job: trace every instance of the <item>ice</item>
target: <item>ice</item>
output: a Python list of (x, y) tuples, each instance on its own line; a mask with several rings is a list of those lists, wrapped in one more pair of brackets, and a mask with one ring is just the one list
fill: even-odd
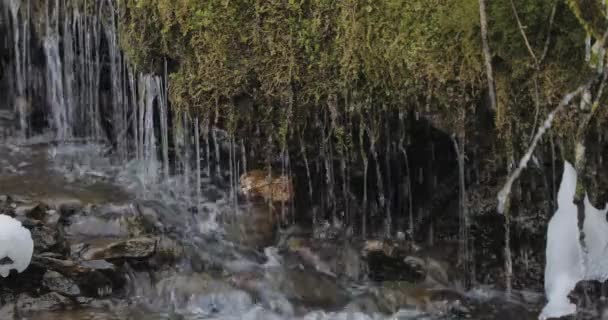
[(550, 220), (547, 233), (547, 239), (545, 277), (545, 291), (548, 302), (541, 312), (540, 319), (555, 318), (575, 313), (577, 307), (569, 301), (568, 295), (574, 288), (579, 280), (583, 280), (584, 270), (581, 247), (579, 241), (579, 236), (577, 212), (577, 206), (573, 203), (576, 190), (577, 174), (571, 163), (565, 162), (561, 185), (558, 194), (558, 209)]
[(21, 222), (7, 215), (0, 215), (0, 258), (8, 258), (10, 259), (9, 263), (0, 264), (0, 276), (5, 278), (9, 275), (10, 271), (14, 269), (21, 273), (28, 267), (31, 261), (34, 246), (30, 231), (22, 226)]
[(583, 225), (585, 251), (582, 250), (579, 236), (578, 217), (578, 210), (574, 202), (577, 179), (576, 171), (570, 163), (566, 162), (564, 166), (564, 171), (558, 195), (558, 209), (550, 221), (547, 233), (547, 240), (545, 278), (545, 291), (548, 302), (542, 311), (539, 319), (556, 318), (576, 313), (576, 306), (569, 301), (568, 295), (580, 280), (595, 280), (603, 282), (608, 279), (608, 257), (605, 252), (608, 245), (608, 222), (606, 221), (607, 207), (601, 210), (593, 207), (587, 195), (584, 200), (585, 219)]
[(601, 210), (597, 209), (592, 206), (588, 197), (585, 197), (584, 205), (585, 209), (585, 220), (583, 226), (585, 243), (587, 249), (586, 270), (585, 279), (590, 280), (597, 280), (603, 282), (608, 279), (608, 256), (605, 254), (608, 243), (608, 223), (606, 220), (607, 207)]

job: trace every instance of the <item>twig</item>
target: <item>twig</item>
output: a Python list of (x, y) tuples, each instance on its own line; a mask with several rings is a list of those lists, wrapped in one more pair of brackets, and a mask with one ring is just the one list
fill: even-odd
[(533, 138), (534, 133), (536, 129), (537, 124), (540, 112), (540, 96), (538, 82), (538, 69), (537, 71), (534, 75), (534, 81), (533, 79), (534, 84), (535, 104), (535, 113), (533, 125), (530, 135), (530, 140), (534, 139)]
[(539, 61), (530, 45), (522, 24), (519, 17), (514, 3), (513, 0), (510, 0), (512, 10), (517, 22), (519, 30), (524, 40), (527, 49), (534, 61), (535, 68), (538, 69), (539, 65)]
[(549, 26), (545, 43), (542, 54), (539, 60), (539, 66), (543, 62), (548, 52), (549, 47), (551, 38), (551, 31), (556, 13), (557, 6), (559, 2), (560, 1), (555, 1), (555, 3), (552, 9), (551, 15), (550, 17)]

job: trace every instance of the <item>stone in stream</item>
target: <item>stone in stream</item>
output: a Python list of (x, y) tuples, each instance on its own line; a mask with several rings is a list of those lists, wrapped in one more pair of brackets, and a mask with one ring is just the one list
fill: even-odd
[(265, 203), (253, 203), (253, 202), (241, 206), (237, 214), (227, 218), (225, 228), (227, 239), (240, 244), (260, 249), (272, 245), (275, 239), (277, 219), (277, 212), (270, 206)]
[(24, 221), (24, 225), (30, 229), (34, 243), (34, 252), (38, 254), (51, 251), (52, 252), (63, 253), (67, 252), (67, 245), (63, 237), (61, 228), (55, 228), (38, 223), (31, 223), (31, 221)]
[(388, 314), (396, 313), (400, 308), (414, 308), (423, 311), (428, 311), (431, 303), (431, 294), (429, 290), (421, 286), (405, 282), (385, 282), (380, 287), (370, 290), (378, 303), (381, 310)]
[(124, 240), (111, 240), (106, 243), (92, 243), (87, 245), (80, 253), (81, 260), (103, 260), (125, 258), (145, 258), (150, 256), (155, 252), (156, 244), (156, 240), (151, 238), (143, 237)]
[(318, 272), (337, 278), (349, 280), (358, 280), (362, 278), (365, 267), (365, 263), (361, 258), (359, 251), (356, 249), (356, 245), (342, 239), (335, 241), (318, 241), (304, 237), (290, 237), (283, 242), (283, 248), (286, 252), (284, 254), (292, 264), (302, 264), (312, 268)]
[[(61, 280), (61, 285), (68, 287), (73, 283), (79, 288), (80, 295), (88, 297), (103, 297), (107, 296), (117, 289), (122, 288), (126, 281), (124, 273), (114, 265), (105, 261), (88, 261), (79, 263), (68, 260), (63, 260), (47, 256), (35, 256), (33, 262), (35, 266), (44, 268), (59, 273), (69, 280)], [(42, 281), (44, 284), (51, 276), (45, 276)], [(53, 283), (54, 288), (57, 289), (58, 283)], [(55, 291), (66, 291), (63, 289)], [(75, 291), (75, 288), (70, 289)]]
[[(24, 212), (24, 213), (27, 218), (40, 221), (44, 221), (47, 216), (47, 212), (51, 209), (46, 204), (42, 203), (38, 203), (32, 208), (26, 212)], [(15, 214), (20, 215), (20, 213), (17, 209)]]
[(73, 303), (70, 299), (55, 292), (51, 292), (38, 297), (34, 297), (28, 294), (22, 294), (17, 298), (16, 309), (19, 315), (25, 315), (33, 312), (58, 310), (63, 309), (69, 307), (73, 305)]
[(5, 320), (14, 320), (15, 318), (15, 304), (13, 303), (7, 302), (9, 303), (4, 303), (0, 308), (0, 319)]
[(287, 269), (284, 278), (275, 274), (271, 273), (267, 275), (278, 289), (286, 294), (290, 299), (308, 306), (325, 308), (330, 309), (336, 309), (345, 305), (349, 298), (348, 293), (336, 283), (335, 279), (324, 274), (314, 271), (295, 269)]
[(451, 256), (442, 251), (450, 250), (431, 247), (432, 248), (420, 249), (410, 244), (373, 240), (366, 242), (363, 251), (363, 255), (368, 264), (370, 278), (377, 281), (406, 281), (414, 283), (423, 283), (437, 287), (449, 287), (452, 280), (458, 276), (452, 266), (456, 263), (450, 263)]
[(50, 270), (45, 273), (43, 277), (42, 284), (51, 291), (59, 293), (66, 296), (77, 296), (81, 294), (80, 288), (78, 286), (72, 279), (70, 279), (55, 271)]
[(300, 306), (322, 308), (334, 310), (338, 309), (345, 305), (349, 299), (349, 295), (342, 287), (338, 285), (335, 279), (324, 274), (311, 270), (302, 270), (298, 268), (270, 267), (262, 273), (248, 272), (233, 275), (229, 280), (231, 284), (248, 292), (259, 298), (272, 298), (274, 292), (274, 298), (284, 297), (292, 303)]
[(95, 216), (73, 216), (71, 225), (66, 227), (66, 234), (73, 238), (86, 238), (109, 237), (129, 237), (129, 230), (126, 222), (123, 217), (112, 220), (105, 219)]
[[(165, 226), (161, 223), (160, 210), (166, 207), (153, 201), (140, 201), (133, 203), (120, 203), (116, 204), (112, 203), (93, 207), (90, 208), (89, 212), (81, 212), (70, 217), (69, 224), (66, 228), (66, 233), (71, 237), (87, 239), (105, 237), (126, 238), (143, 236), (149, 234), (155, 234)], [(166, 214), (165, 216), (177, 219), (178, 214)]]
[(73, 215), (83, 210), (84, 206), (83, 202), (80, 199), (67, 197), (53, 197), (55, 198), (44, 199), (43, 202), (48, 205), (49, 208), (55, 210), (63, 217), (68, 217)]
[(167, 277), (157, 283), (156, 288), (156, 292), (160, 300), (163, 305), (171, 304), (178, 308), (183, 308), (192, 305), (211, 313), (221, 313), (225, 312), (232, 313), (236, 312), (240, 314), (246, 310), (253, 306), (253, 300), (249, 294), (216, 277), (203, 273), (195, 273), (191, 274), (178, 274)]

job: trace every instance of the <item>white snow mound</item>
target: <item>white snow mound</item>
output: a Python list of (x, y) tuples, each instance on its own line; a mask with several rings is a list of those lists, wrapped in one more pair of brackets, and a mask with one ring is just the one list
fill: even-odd
[(32, 257), (34, 246), (30, 231), (22, 226), (21, 222), (7, 215), (0, 215), (0, 259), (9, 258), (13, 263), (8, 263), (0, 264), (0, 276), (5, 278), (10, 274), (10, 270), (16, 269), (20, 274), (29, 266)]
[(558, 209), (550, 220), (547, 233), (546, 262), (544, 278), (545, 284), (545, 291), (548, 302), (541, 312), (540, 319), (556, 318), (575, 313), (577, 307), (569, 301), (568, 294), (574, 289), (576, 285), (584, 276), (584, 269), (582, 257), (582, 251), (579, 241), (579, 236), (577, 208), (574, 202), (577, 180), (577, 174), (573, 166), (566, 161), (558, 195)]
[(562, 180), (558, 194), (558, 209), (550, 220), (547, 232), (546, 263), (545, 270), (545, 291), (548, 302), (540, 314), (539, 319), (557, 318), (576, 313), (576, 306), (570, 302), (568, 295), (575, 287), (578, 282), (584, 280), (596, 280), (604, 283), (608, 278), (608, 223), (606, 219), (608, 208), (598, 209), (592, 206), (587, 195), (584, 200), (584, 211), (585, 219), (583, 224), (584, 240), (586, 251), (585, 253), (582, 248), (579, 236), (578, 217), (578, 208), (574, 203), (577, 181), (577, 174), (571, 163), (565, 162)]

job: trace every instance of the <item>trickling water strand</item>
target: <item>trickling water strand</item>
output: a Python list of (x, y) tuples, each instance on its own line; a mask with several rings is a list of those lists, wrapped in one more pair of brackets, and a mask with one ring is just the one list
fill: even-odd
[(133, 145), (134, 145), (135, 158), (139, 159), (140, 154), (139, 133), (138, 118), (137, 101), (137, 90), (134, 73), (129, 67), (128, 77), (130, 88), (130, 101), (132, 106), (136, 109), (131, 112), (133, 113), (132, 120), (132, 124), (134, 141)]
[(452, 136), (455, 153), (457, 154), (459, 178), (459, 209), (460, 213), (459, 230), (460, 236), (459, 243), (460, 241), (459, 256), (459, 261), (463, 267), (466, 276), (468, 276), (469, 258), (469, 251), (468, 253), (469, 246), (468, 231), (469, 227), (467, 206), (466, 201), (465, 176), (465, 146), (464, 137), (462, 136), (459, 142), (456, 136)]
[(247, 172), (247, 156), (244, 139), (241, 139), (240, 147), (241, 151), (242, 163), (242, 172)]
[[(158, 101), (160, 116), (161, 138), (162, 145), (161, 150), (163, 165), (163, 178), (168, 180), (170, 169), (168, 143), (168, 102), (167, 93), (163, 87), (161, 78), (156, 76), (156, 89), (159, 94), (158, 97)], [(198, 133), (198, 118), (196, 121), (197, 126), (196, 129)], [(198, 144), (198, 134), (196, 137)], [(166, 74), (165, 76), (165, 81), (167, 81)], [(198, 152), (197, 157), (198, 159)]]
[[(234, 167), (234, 157), (232, 145), (232, 133), (229, 138), (230, 142), (229, 151), (229, 171), (230, 199), (231, 203), (235, 203), (236, 194), (235, 193), (236, 189), (234, 183), (234, 176), (235, 172)], [(236, 213), (236, 205), (234, 208)]]
[(145, 117), (144, 100), (145, 87), (143, 84), (143, 76), (141, 73), (138, 77), (138, 83), (137, 87), (138, 91), (138, 103), (136, 108), (137, 118), (139, 119), (137, 123), (137, 134), (138, 154), (137, 159), (142, 162), (144, 158), (144, 115)]
[(183, 135), (184, 155), (183, 159), (184, 159), (183, 165), (184, 171), (183, 177), (184, 189), (187, 200), (191, 198), (190, 178), (191, 170), (191, 147), (190, 138), (191, 134), (190, 119), (188, 113), (184, 111), (183, 116)]
[[(75, 88), (75, 51), (71, 25), (72, 26), (71, 20), (75, 14), (67, 15), (63, 18), (63, 34), (60, 39), (59, 33), (57, 33), (56, 37), (62, 44), (62, 50), (58, 49), (62, 54), (63, 66), (62, 71), (64, 91), (63, 94), (63, 101), (64, 105), (62, 106), (65, 111), (67, 136), (62, 137), (65, 138), (72, 138), (74, 135), (76, 113), (75, 108), (76, 103), (74, 94)], [(64, 2), (62, 10), (67, 10)], [(59, 44), (56, 45), (59, 49)]]
[(154, 116), (154, 101), (158, 95), (155, 89), (156, 82), (153, 76), (148, 75), (144, 76), (146, 97), (145, 98), (145, 132), (144, 147), (145, 149), (144, 156), (146, 168), (145, 167), (146, 180), (152, 182), (156, 182), (157, 180), (158, 167), (157, 163), (156, 142), (156, 137), (154, 131), (154, 126), (153, 122)]
[[(25, 138), (27, 134), (27, 117), (29, 107), (26, 94), (27, 74), (26, 69), (28, 65), (29, 58), (28, 53), (28, 38), (29, 34), (28, 30), (29, 20), (29, 0), (23, 3), (19, 0), (4, 0), (4, 5), (8, 9), (12, 22), (11, 26), (13, 31), (12, 36), (14, 52), (14, 69), (15, 101), (14, 109), (19, 118), (20, 137)], [(23, 19), (20, 20), (20, 11)]]
[(65, 95), (63, 85), (62, 63), (60, 58), (59, 41), (59, 36), (56, 34), (51, 34), (49, 30), (49, 34), (44, 38), (44, 47), (47, 59), (47, 94), (48, 102), (50, 106), (54, 122), (53, 125), (56, 132), (57, 139), (61, 140), (65, 140), (71, 137), (71, 129), (70, 122), (68, 118), (68, 109), (64, 99)]
[(233, 168), (234, 172), (232, 174), (232, 180), (231, 182), (233, 186), (234, 192), (233, 202), (233, 206), (235, 213), (238, 209), (238, 191), (237, 193), (239, 183), (239, 179), (240, 175), (239, 170), (239, 161), (237, 157), (236, 150), (236, 140), (234, 136), (235, 135), (231, 135), (231, 139), (230, 146), (233, 156)]
[(210, 153), (209, 132), (209, 121), (208, 117), (204, 119), (203, 126), (203, 132), (205, 148), (206, 166), (206, 175), (207, 177), (211, 177), (210, 158)]
[(212, 139), (214, 144), (215, 156), (215, 162), (216, 176), (219, 180), (221, 178), (220, 153), (219, 143), (218, 140), (217, 129), (213, 128), (211, 129)]
[[(367, 209), (368, 204), (367, 193), (367, 186), (369, 163), (367, 154), (366, 154), (364, 146), (364, 130), (361, 130), (359, 136), (360, 152), (363, 163), (364, 171), (363, 180), (364, 178), (363, 185), (363, 190), (362, 213), (362, 236), (365, 238), (367, 235)], [(361, 120), (361, 128), (364, 128), (363, 120)]]
[(196, 190), (196, 202), (197, 208), (201, 205), (201, 190), (202, 186), (201, 181), (201, 166), (200, 143), (200, 136), (199, 121), (198, 117), (195, 117), (194, 122), (194, 131), (195, 129), (194, 136), (195, 142), (196, 174), (196, 182), (195, 186)]
[(413, 206), (411, 180), (411, 173), (409, 163), (409, 159), (406, 147), (404, 144), (407, 135), (407, 131), (404, 123), (405, 115), (401, 110), (399, 113), (399, 124), (401, 131), (401, 136), (399, 142), (399, 148), (404, 158), (405, 167), (406, 175), (406, 186), (407, 190), (406, 195), (408, 199), (408, 226), (410, 238), (415, 240), (414, 227)]
[[(102, 3), (107, 5), (110, 12), (108, 22), (102, 24), (107, 41), (109, 52), (109, 57), (111, 85), (111, 96), (113, 115), (112, 113), (113, 125), (113, 134), (116, 140), (117, 152), (121, 159), (126, 159), (127, 155), (127, 151), (126, 140), (121, 135), (125, 134), (128, 126), (126, 114), (126, 110), (128, 106), (123, 99), (125, 95), (123, 91), (122, 79), (124, 78), (123, 69), (123, 58), (119, 47), (117, 31), (117, 22), (114, 12), (116, 12), (112, 1), (108, 0)], [(149, 75), (150, 79), (146, 79), (147, 91), (151, 91), (146, 93), (153, 102), (155, 97), (159, 95), (160, 91), (155, 82), (161, 80)]]
[(392, 205), (393, 191), (391, 178), (392, 174), (390, 159), (392, 158), (391, 149), (392, 144), (388, 142), (391, 141), (390, 136), (389, 123), (384, 124), (385, 129), (386, 147), (385, 160), (386, 182), (388, 187), (387, 189), (388, 195), (386, 199), (385, 214), (386, 215), (385, 222), (385, 230), (387, 238), (390, 238), (392, 234)]

